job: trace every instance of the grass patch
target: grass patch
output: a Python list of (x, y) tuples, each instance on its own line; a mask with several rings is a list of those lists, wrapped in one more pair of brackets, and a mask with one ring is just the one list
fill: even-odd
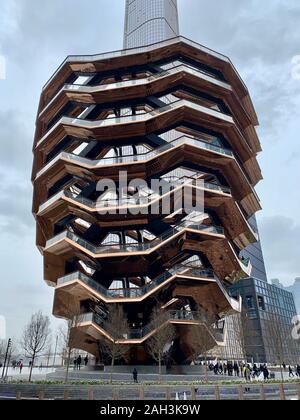
[[(52, 381), (48, 380), (40, 381), (33, 381), (30, 383), (25, 380), (14, 380), (7, 383), (7, 384), (22, 385), (58, 385), (93, 386), (147, 386), (213, 386), (217, 385), (222, 386), (250, 385), (271, 384), (278, 385), (282, 383), (281, 380), (276, 380), (263, 381), (265, 382), (259, 381), (246, 382), (242, 380), (238, 381), (213, 381), (209, 382), (201, 381), (169, 381), (165, 382), (153, 381), (145, 381), (141, 382), (137, 385), (132, 382), (115, 381), (111, 385), (109, 381), (70, 381), (66, 384), (62, 381)], [(300, 384), (300, 379), (294, 379), (284, 383), (289, 384)]]

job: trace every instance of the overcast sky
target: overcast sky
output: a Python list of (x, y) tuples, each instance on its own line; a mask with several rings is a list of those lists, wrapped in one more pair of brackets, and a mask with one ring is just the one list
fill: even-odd
[[(35, 226), (31, 211), (32, 188), (30, 180), (32, 157), (32, 145), (37, 107), (42, 86), (68, 54), (80, 54), (97, 53), (120, 49), (122, 45), (124, 8), (125, 0), (0, 0), (0, 54), (6, 58), (6, 80), (0, 80), (0, 177), (0, 265), (1, 269), (0, 314), (6, 316), (8, 333), (17, 337), (32, 313), (40, 309), (50, 314), (52, 309), (53, 290), (43, 283), (42, 258), (35, 247)], [(286, 284), (292, 283), (294, 278), (300, 275), (299, 256), (300, 223), (298, 219), (300, 199), (299, 178), (300, 152), (299, 144), (300, 120), (300, 81), (292, 77), (292, 58), (300, 54), (300, 0), (179, 0), (181, 34), (230, 57), (248, 86), (260, 120), (259, 134), (264, 151), (259, 158), (264, 178), (257, 188), (264, 209), (258, 217), (264, 254), (269, 278), (279, 278)]]

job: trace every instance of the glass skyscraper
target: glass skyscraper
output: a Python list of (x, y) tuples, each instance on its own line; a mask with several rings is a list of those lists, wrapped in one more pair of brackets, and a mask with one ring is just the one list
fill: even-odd
[(177, 0), (126, 0), (126, 10), (124, 36), (124, 49), (132, 48), (136, 47), (149, 45), (158, 42), (173, 38), (179, 35), (179, 26), (177, 4)]
[[(242, 251), (242, 256), (247, 259), (249, 258), (253, 267), (252, 272), (252, 276), (263, 281), (268, 282), (267, 277), (264, 259), (260, 241), (249, 245), (246, 249)], [(255, 232), (259, 234), (257, 222), (256, 217), (252, 216), (248, 221), (251, 226)]]
[[(242, 279), (241, 281), (231, 287), (231, 292), (233, 296), (241, 296), (243, 300), (244, 306), (247, 316), (247, 322), (244, 333), (246, 356), (249, 361), (253, 360), (260, 363), (280, 363), (284, 362), (290, 364), (297, 363), (300, 355), (299, 350), (299, 345), (292, 335), (293, 323), (292, 321), (297, 314), (293, 294), (276, 286), (255, 278)], [(271, 325), (276, 322), (277, 326)]]

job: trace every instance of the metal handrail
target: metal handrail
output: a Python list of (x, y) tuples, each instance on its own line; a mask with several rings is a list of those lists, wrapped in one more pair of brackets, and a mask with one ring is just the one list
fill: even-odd
[[(89, 207), (92, 209), (104, 209), (110, 207), (133, 206), (139, 206), (148, 205), (153, 202), (161, 200), (164, 194), (160, 195), (157, 193), (149, 194), (145, 197), (127, 198), (101, 200), (99, 199), (95, 201), (80, 195), (75, 195), (69, 190), (62, 190), (50, 198), (39, 207), (39, 212), (43, 211), (55, 202), (64, 197), (64, 196)], [(173, 177), (173, 181), (169, 182), (162, 178), (161, 181), (165, 181), (165, 186), (169, 186), (169, 191), (166, 191), (165, 194), (180, 186), (191, 185), (209, 190), (214, 191), (218, 191), (230, 195), (231, 193), (231, 188), (226, 186), (216, 184), (207, 182), (199, 183), (201, 180), (201, 176), (199, 173), (198, 177), (190, 177), (186, 176), (178, 177)]]
[[(82, 127), (91, 128), (95, 128), (114, 124), (115, 125), (128, 121), (132, 123), (140, 121), (146, 121), (153, 118), (153, 117), (174, 109), (178, 107), (186, 107), (191, 108), (198, 111), (208, 112), (211, 116), (220, 117), (225, 121), (233, 123), (233, 117), (222, 112), (218, 110), (200, 105), (184, 99), (179, 99), (160, 108), (155, 109), (148, 112), (144, 114), (137, 115), (133, 115), (121, 117), (116, 117), (100, 120), (87, 120), (78, 118), (66, 117), (61, 117), (44, 135), (41, 139), (37, 142), (36, 147), (37, 148), (43, 143), (52, 131), (56, 129), (60, 124), (73, 125), (78, 125)], [(245, 141), (245, 145), (250, 148)]]
[(81, 272), (72, 273), (59, 279), (57, 283), (59, 286), (77, 280), (81, 281), (99, 293), (106, 297), (115, 299), (120, 298), (120, 299), (129, 298), (137, 298), (142, 297), (158, 286), (162, 284), (172, 277), (178, 275), (183, 275), (193, 277), (200, 277), (217, 280), (213, 271), (209, 269), (204, 270), (200, 268), (194, 268), (181, 264), (183, 265), (178, 265), (168, 270), (153, 280), (148, 284), (139, 288), (130, 288), (108, 289), (101, 285), (91, 278)]
[(182, 144), (197, 146), (201, 149), (204, 149), (230, 157), (234, 157), (233, 152), (229, 149), (209, 143), (203, 139), (184, 135), (174, 140), (146, 153), (135, 155), (126, 155), (119, 157), (110, 157), (97, 160), (92, 160), (67, 152), (62, 152), (53, 159), (37, 173), (37, 178), (41, 176), (45, 172), (59, 160), (64, 159), (73, 160), (90, 166), (96, 168), (107, 165), (113, 165), (131, 163), (148, 160), (168, 150), (176, 147)]
[(70, 239), (94, 254), (98, 254), (107, 252), (112, 253), (143, 252), (155, 247), (161, 243), (173, 237), (185, 229), (192, 229), (200, 231), (203, 231), (220, 235), (224, 235), (224, 228), (216, 226), (208, 226), (201, 224), (194, 224), (189, 221), (185, 221), (174, 228), (168, 230), (158, 237), (153, 240), (146, 243), (121, 244), (115, 243), (117, 244), (102, 245), (98, 247), (83, 239), (74, 233), (69, 231), (65, 231), (46, 242), (46, 249), (58, 242), (64, 239)]
[(163, 70), (155, 74), (150, 75), (150, 76), (137, 79), (126, 80), (118, 82), (113, 82), (105, 84), (99, 85), (75, 84), (64, 84), (62, 87), (50, 101), (43, 109), (38, 116), (42, 116), (45, 112), (63, 91), (74, 91), (82, 93), (90, 92), (89, 93), (97, 92), (100, 90), (107, 90), (109, 89), (127, 87), (133, 85), (133, 86), (142, 85), (164, 77), (170, 75), (175, 74), (180, 71), (184, 71), (188, 70), (192, 74), (196, 75), (200, 74), (213, 79), (214, 83), (227, 87), (230, 91), (231, 87), (228, 83), (223, 81), (218, 78), (212, 73), (199, 69), (186, 63), (182, 63), (175, 66), (166, 70)]
[[(187, 311), (183, 310), (174, 310), (165, 312), (162, 317), (162, 326), (165, 322), (172, 321), (180, 321), (189, 323), (189, 322), (193, 321), (201, 323), (201, 316), (196, 312)], [(136, 339), (143, 339), (153, 331), (156, 329), (152, 322), (145, 326), (138, 329), (130, 329), (125, 335), (115, 330), (113, 339), (121, 341)], [(105, 327), (106, 319), (98, 314), (94, 313), (87, 313), (82, 316), (81, 323), (90, 322), (94, 322), (99, 326), (104, 329)], [(210, 328), (209, 331), (216, 341), (222, 341), (223, 337), (223, 330), (216, 328)]]

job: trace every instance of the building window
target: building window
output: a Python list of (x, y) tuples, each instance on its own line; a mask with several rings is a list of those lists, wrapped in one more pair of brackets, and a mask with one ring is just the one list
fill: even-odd
[(254, 307), (253, 296), (246, 296), (246, 304), (248, 309), (253, 309)]
[(249, 319), (257, 319), (258, 316), (256, 311), (255, 310), (251, 310), (247, 312), (247, 315)]
[(264, 311), (266, 310), (264, 298), (263, 296), (258, 296), (258, 305), (259, 309), (263, 310)]

